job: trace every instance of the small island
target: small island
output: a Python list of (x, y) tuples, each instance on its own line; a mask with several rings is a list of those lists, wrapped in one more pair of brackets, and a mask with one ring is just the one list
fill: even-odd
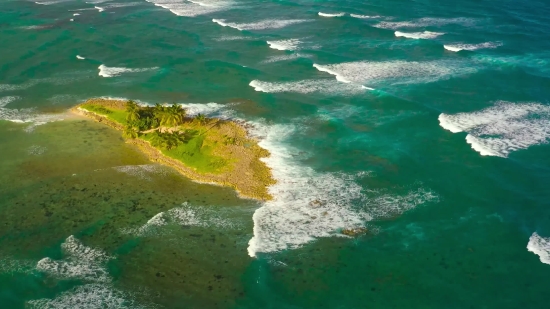
[(97, 98), (87, 100), (70, 110), (121, 131), (127, 142), (135, 145), (153, 161), (172, 167), (182, 174), (196, 181), (233, 187), (242, 197), (268, 201), (272, 198), (267, 188), (275, 183), (270, 170), (260, 158), (269, 157), (269, 152), (258, 145), (256, 140), (249, 137), (245, 128), (240, 124), (234, 121), (206, 117), (200, 114), (188, 117), (184, 108), (176, 104), (170, 105), (141, 106), (133, 101), (127, 101)]

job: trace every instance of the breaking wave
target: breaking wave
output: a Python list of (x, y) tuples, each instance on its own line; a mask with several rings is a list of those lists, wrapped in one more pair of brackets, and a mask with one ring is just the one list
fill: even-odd
[(63, 114), (40, 114), (35, 112), (37, 111), (33, 108), (15, 109), (6, 108), (5, 106), (15, 101), (20, 99), (20, 97), (12, 96), (5, 97), (0, 97), (0, 120), (4, 120), (13, 122), (18, 123), (30, 123), (31, 125), (26, 128), (25, 131), (30, 132), (37, 126), (50, 122), (54, 121), (63, 120), (64, 116)]
[(108, 67), (102, 64), (98, 68), (99, 72), (99, 76), (108, 78), (110, 77), (114, 77), (119, 76), (123, 74), (130, 73), (137, 73), (151, 71), (158, 70), (158, 67), (144, 68), (137, 68), (131, 69), (133, 68), (117, 67)]
[(250, 132), (260, 140), (259, 145), (271, 153), (270, 157), (263, 159), (271, 169), (278, 183), (268, 188), (274, 199), (263, 204), (253, 215), (254, 229), (254, 237), (249, 241), (248, 254), (253, 257), (262, 252), (266, 253), (289, 249), (297, 248), (320, 237), (342, 236), (341, 229), (363, 228), (366, 222), (376, 217), (405, 211), (427, 201), (433, 201), (436, 197), (433, 193), (423, 190), (412, 191), (404, 196), (383, 196), (369, 200), (365, 191), (356, 181), (365, 176), (365, 172), (354, 174), (319, 172), (295, 162), (294, 154), (299, 152), (287, 143), (288, 138), (300, 129), (295, 125), (265, 125), (255, 122)]
[(380, 18), (382, 17), (378, 15), (374, 16), (364, 15), (354, 14), (350, 14), (350, 16), (354, 18), (365, 19), (373, 19)]
[(421, 18), (416, 20), (408, 21), (400, 21), (396, 22), (392, 21), (382, 21), (374, 26), (378, 28), (389, 29), (412, 28), (419, 28), (431, 26), (441, 26), (450, 24), (454, 24), (466, 26), (470, 26), (476, 23), (476, 19), (466, 18)]
[(100, 250), (86, 246), (79, 240), (71, 235), (61, 245), (63, 255), (63, 259), (59, 260), (55, 260), (47, 257), (39, 261), (36, 266), (37, 270), (59, 280), (66, 280), (79, 279), (86, 283), (64, 292), (52, 299), (44, 298), (45, 299), (32, 300), (27, 302), (28, 307), (39, 309), (59, 309), (80, 308), (87, 309), (104, 308), (108, 309), (131, 308), (144, 308), (134, 301), (132, 295), (115, 289), (112, 285), (112, 278), (108, 273), (106, 265), (113, 257)]
[(300, 40), (296, 39), (288, 39), (288, 40), (268, 41), (267, 42), (270, 48), (278, 50), (296, 50), (300, 48), (298, 47), (301, 42)]
[(174, 14), (179, 16), (188, 17), (194, 17), (224, 10), (228, 8), (230, 2), (218, 1), (209, 1), (207, 2), (175, 0), (146, 0), (146, 1), (162, 8), (167, 9)]
[(466, 140), (472, 148), (484, 156), (492, 156), (507, 157), (511, 152), (522, 149), (526, 149), (533, 145), (548, 143), (550, 136), (550, 106), (534, 103), (515, 103), (500, 101), (493, 106), (480, 111), (450, 115), (442, 113), (439, 117), (440, 126), (454, 133), (467, 132)]
[(126, 234), (130, 234), (142, 237), (149, 236), (157, 236), (165, 233), (164, 232), (163, 227), (171, 225), (180, 226), (213, 227), (227, 229), (234, 229), (239, 225), (227, 219), (222, 217), (223, 213), (218, 210), (212, 209), (212, 207), (207, 208), (203, 207), (191, 207), (188, 203), (184, 203), (180, 206), (157, 214), (150, 219), (143, 225), (137, 228), (127, 228), (122, 230), (122, 233)]
[(502, 46), (502, 42), (484, 42), (486, 43), (474, 44), (462, 44), (444, 45), (445, 49), (450, 51), (457, 52), (463, 50), (472, 51), (480, 49), (493, 49)]
[(550, 238), (544, 238), (540, 236), (536, 232), (531, 235), (527, 247), (528, 251), (532, 252), (539, 256), (541, 262), (545, 264), (550, 264)]
[(375, 62), (365, 61), (344, 63), (325, 65), (314, 64), (313, 66), (319, 71), (326, 72), (335, 76), (337, 80), (346, 83), (370, 84), (385, 83), (396, 84), (419, 83), (433, 82), (446, 77), (475, 72), (476, 69), (470, 66), (465, 66), (461, 62), (453, 61), (445, 61), (427, 61), (423, 62), (407, 61), (397, 61)]
[(276, 29), (283, 28), (290, 25), (302, 23), (312, 21), (310, 20), (299, 19), (281, 20), (274, 20), (276, 19), (269, 20), (265, 20), (257, 22), (251, 23), (234, 23), (228, 22), (224, 19), (213, 19), (212, 21), (224, 27), (230, 27), (241, 31), (246, 30), (255, 30)]
[(395, 34), (396, 37), (402, 37), (414, 39), (431, 39), (444, 35), (444, 33), (427, 31), (421, 32), (405, 33), (407, 32), (396, 31)]
[(342, 17), (346, 14), (342, 12), (343, 13), (328, 13), (318, 12), (318, 15), (322, 17)]
[(305, 80), (293, 82), (266, 82), (254, 80), (248, 84), (257, 91), (262, 92), (271, 93), (292, 92), (305, 94), (314, 93), (318, 93), (334, 95), (357, 95), (364, 94), (366, 89), (363, 86), (349, 83), (348, 84), (336, 83), (332, 80), (323, 79), (321, 80)]
[(282, 55), (272, 56), (261, 62), (264, 63), (271, 63), (283, 61), (292, 60), (300, 58), (310, 58), (311, 56), (312, 55), (297, 53), (291, 53), (293, 54), (288, 54)]

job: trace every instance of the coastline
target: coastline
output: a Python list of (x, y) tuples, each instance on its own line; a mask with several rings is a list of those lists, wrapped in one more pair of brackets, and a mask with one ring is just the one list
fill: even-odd
[[(142, 138), (125, 138), (126, 143), (134, 145), (152, 161), (171, 167), (183, 175), (197, 182), (232, 187), (240, 197), (262, 201), (271, 200), (272, 196), (268, 192), (268, 187), (276, 183), (272, 176), (271, 169), (260, 159), (271, 155), (268, 151), (260, 147), (255, 139), (249, 137), (248, 132), (244, 126), (238, 122), (229, 120), (222, 120), (214, 118), (207, 118), (209, 123), (214, 122), (223, 129), (230, 130), (239, 136), (243, 141), (240, 145), (224, 145), (224, 150), (228, 150), (227, 153), (215, 148), (212, 152), (218, 155), (231, 156), (231, 166), (218, 173), (208, 173), (200, 172), (181, 161), (164, 154), (160, 149), (154, 146), (148, 141)], [(124, 131), (124, 125), (105, 116), (81, 107), (86, 104), (97, 104), (111, 108), (122, 109), (126, 101), (107, 99), (90, 99), (77, 105), (68, 111), (106, 125), (118, 131)]]

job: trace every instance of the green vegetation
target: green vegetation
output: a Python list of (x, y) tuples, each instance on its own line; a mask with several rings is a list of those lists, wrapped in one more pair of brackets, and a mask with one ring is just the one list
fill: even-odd
[(267, 187), (275, 182), (269, 169), (260, 159), (269, 155), (267, 151), (258, 146), (255, 141), (247, 137), (247, 132), (242, 126), (235, 122), (206, 117), (201, 114), (188, 118), (186, 110), (179, 105), (169, 105), (141, 106), (133, 101), (100, 99), (90, 99), (78, 106), (74, 111), (121, 131), (128, 142), (137, 146), (153, 161), (171, 166), (183, 174), (195, 180), (234, 187), (244, 196), (264, 200), (271, 199)]
[(113, 109), (98, 105), (92, 104), (84, 104), (79, 107), (94, 112), (98, 114), (106, 116), (111, 119), (115, 121), (124, 125), (126, 125), (126, 122), (127, 114), (125, 111), (121, 110)]
[[(206, 116), (200, 114), (192, 119), (186, 118), (186, 111), (179, 105), (174, 104), (170, 106), (157, 104), (153, 107), (147, 106), (143, 107), (131, 100), (126, 102), (123, 109), (119, 106), (108, 107), (92, 103), (87, 103), (80, 106), (82, 108), (104, 116), (119, 123), (124, 125), (123, 136), (129, 139), (139, 138), (149, 142), (153, 146), (159, 149), (164, 154), (202, 172), (214, 173), (222, 171), (229, 161), (212, 154), (212, 147), (204, 145), (205, 139), (203, 133), (207, 130), (204, 126), (207, 122)], [(194, 121), (195, 125), (191, 125)]]

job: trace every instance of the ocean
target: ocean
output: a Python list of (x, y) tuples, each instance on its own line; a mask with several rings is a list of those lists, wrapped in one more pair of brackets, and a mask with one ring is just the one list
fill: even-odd
[[(179, 0), (43, 0), (37, 1), (1, 0), (0, 11), (0, 308), (7, 308), (405, 308), (548, 308), (550, 275), (550, 4), (541, 0), (512, 1), (356, 0), (321, 1)], [(91, 97), (131, 99), (141, 104), (180, 103), (191, 113), (243, 121), (271, 156), (265, 159), (278, 183), (268, 189), (275, 199), (265, 202), (242, 199), (230, 188), (193, 182), (165, 166), (152, 163), (111, 128), (65, 113), (69, 108)], [(349, 238), (341, 231), (358, 228), (365, 232)]]

